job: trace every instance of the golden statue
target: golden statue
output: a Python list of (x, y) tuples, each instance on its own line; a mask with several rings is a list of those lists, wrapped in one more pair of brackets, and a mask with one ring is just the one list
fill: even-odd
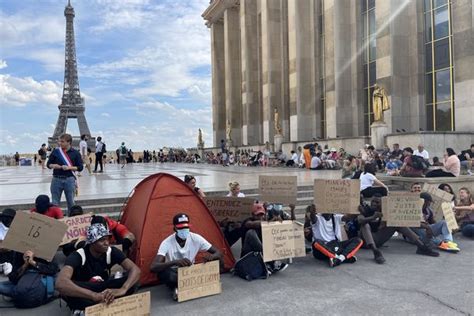
[(231, 135), (231, 124), (229, 120), (227, 120), (226, 131), (226, 139), (227, 141), (231, 141), (232, 140)]
[(202, 131), (199, 127), (198, 132), (198, 145), (199, 145), (203, 144)]
[(279, 113), (277, 108), (275, 106), (274, 111), (274, 127), (276, 135), (282, 135), (282, 129), (279, 118)]
[(384, 88), (377, 85), (376, 85), (374, 89), (373, 96), (372, 95), (373, 101), (374, 122), (384, 122), (383, 113), (383, 111), (390, 109), (390, 107), (386, 93)]

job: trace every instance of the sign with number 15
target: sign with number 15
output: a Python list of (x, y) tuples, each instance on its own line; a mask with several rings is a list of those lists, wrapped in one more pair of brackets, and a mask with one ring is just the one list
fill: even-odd
[(68, 227), (66, 224), (49, 217), (35, 213), (17, 212), (14, 219), (2, 244), (2, 248), (13, 250), (23, 253), (28, 250), (33, 251), (36, 257), (51, 261), (55, 254), (59, 245), (61, 242)]

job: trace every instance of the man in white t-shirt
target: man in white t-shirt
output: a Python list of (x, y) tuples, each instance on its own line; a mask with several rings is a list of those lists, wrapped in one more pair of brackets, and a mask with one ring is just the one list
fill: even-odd
[(205, 261), (220, 260), (222, 267), (223, 263), (223, 256), (221, 252), (200, 235), (190, 232), (189, 216), (184, 213), (179, 213), (173, 217), (174, 229), (175, 233), (164, 239), (160, 245), (156, 256), (150, 268), (151, 271), (157, 273), (161, 283), (163, 283), (174, 289), (174, 297), (177, 298), (177, 288), (178, 276), (177, 271), (178, 267), (183, 267), (190, 266), (194, 263), (196, 256), (199, 252), (207, 252), (211, 254), (203, 257)]
[(310, 169), (312, 170), (316, 170), (323, 169), (322, 161), (320, 157), (321, 157), (321, 153), (318, 152), (312, 157), (311, 162)]
[[(83, 163), (84, 163), (86, 168), (89, 172), (89, 174), (91, 174), (91, 170), (90, 161), (88, 157), (88, 153), (87, 138), (87, 134), (86, 136), (85, 134), (81, 136), (81, 140), (79, 144), (79, 151), (81, 155)], [(78, 174), (80, 177), (80, 172)]]
[(416, 149), (413, 153), (413, 155), (417, 156), (421, 156), (422, 157), (427, 161), (429, 160), (429, 153), (425, 150), (423, 145), (421, 143), (419, 146), (418, 144), (418, 149)]
[(357, 237), (352, 238), (348, 240), (342, 241), (342, 235), (341, 231), (343, 222), (349, 221), (354, 216), (338, 214), (316, 214), (316, 205), (312, 205), (309, 208), (309, 218), (311, 229), (313, 245), (313, 255), (316, 259), (325, 260), (329, 259), (329, 266), (334, 267), (343, 263), (353, 263), (357, 261), (355, 254), (359, 250), (363, 243), (361, 239)]

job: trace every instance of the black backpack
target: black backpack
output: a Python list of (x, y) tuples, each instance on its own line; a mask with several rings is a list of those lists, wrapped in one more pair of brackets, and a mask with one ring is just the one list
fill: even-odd
[(54, 286), (55, 278), (52, 276), (40, 274), (38, 271), (28, 270), (21, 277), (15, 287), (12, 294), (12, 299), (16, 308), (34, 308), (45, 304), (54, 299)]
[(413, 155), (411, 156), (412, 164), (413, 168), (417, 170), (424, 170), (428, 169), (428, 165), (424, 159), (424, 158), (420, 156)]
[(100, 152), (105, 153), (107, 152), (106, 148), (106, 144), (104, 142), (102, 145), (102, 151)]
[(264, 279), (268, 278), (270, 274), (263, 260), (261, 252), (250, 252), (244, 256), (239, 259), (232, 270), (233, 275), (236, 275), (240, 277), (249, 281), (256, 279)]

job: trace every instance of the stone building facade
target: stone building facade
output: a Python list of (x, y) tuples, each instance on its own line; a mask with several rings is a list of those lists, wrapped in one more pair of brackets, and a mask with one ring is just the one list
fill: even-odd
[(314, 139), (358, 138), (370, 135), (373, 121), (372, 94), (375, 84), (385, 89), (391, 108), (383, 113), (388, 127), (387, 134), (427, 132), (465, 132), (472, 135), (474, 127), (474, 12), (472, 0), (256, 0), (212, 0), (202, 16), (210, 29), (212, 50), (212, 81), (213, 139), (215, 147), (230, 134), (234, 146), (247, 146), (273, 142), (275, 133), (274, 122), (276, 108), (281, 125), (284, 142), (302, 142)]

